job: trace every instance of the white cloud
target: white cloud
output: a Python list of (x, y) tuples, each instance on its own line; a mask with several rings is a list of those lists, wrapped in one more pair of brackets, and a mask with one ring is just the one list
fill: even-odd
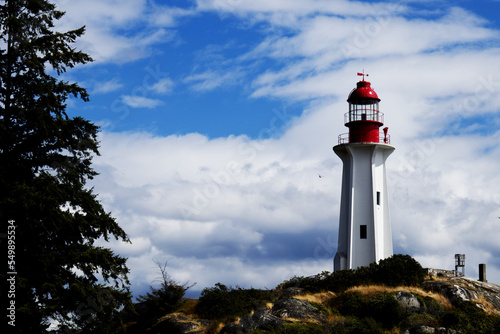
[[(412, 10), (401, 6), (383, 16), (388, 4), (367, 5), (360, 2), (286, 1), (199, 1), (198, 11), (214, 10), (227, 15), (235, 14), (248, 21), (267, 20), (270, 27), (258, 46), (231, 62), (225, 62), (218, 68), (199, 68), (184, 80), (196, 90), (207, 91), (248, 80), (254, 89), (253, 96), (278, 98), (288, 102), (304, 99), (313, 101), (300, 116), (288, 123), (281, 135), (264, 140), (252, 140), (245, 136), (211, 138), (198, 134), (156, 136), (146, 133), (103, 133), (101, 155), (95, 159), (97, 169), (101, 174), (93, 183), (106, 207), (136, 242), (137, 248), (120, 248), (129, 258), (134, 284), (151, 284), (154, 258), (167, 258), (174, 278), (183, 281), (198, 281), (198, 289), (220, 282), (241, 286), (270, 287), (294, 275), (308, 275), (331, 269), (336, 242), (341, 173), (341, 162), (330, 149), (337, 141), (337, 135), (348, 130), (343, 125), (343, 115), (348, 109), (345, 101), (356, 80), (355, 73), (365, 68), (374, 87), (382, 100), (381, 105), (396, 151), (387, 161), (395, 251), (414, 255), (423, 265), (452, 269), (454, 253), (467, 253), (467, 275), (475, 277), (478, 263), (491, 263), (489, 281), (500, 282), (500, 263), (494, 260), (500, 252), (498, 241), (500, 147), (499, 143), (500, 77), (498, 31), (485, 27), (483, 21), (461, 9), (441, 11), (428, 18), (410, 19), (399, 14)], [(275, 61), (272, 66), (250, 77), (237, 63), (261, 57)], [(156, 107), (160, 100), (124, 96), (124, 103), (132, 107)], [(300, 21), (285, 37), (277, 28)], [(157, 86), (158, 94), (171, 85), (167, 79)], [(354, 54), (346, 55), (347, 46), (354, 46)], [(488, 127), (488, 131), (476, 131), (482, 127)]]
[(259, 0), (252, 1), (230, 0), (197, 0), (198, 10), (210, 10), (248, 16), (250, 14), (254, 15), (258, 18), (271, 18), (273, 23), (291, 22), (288, 20), (283, 20), (285, 14), (289, 14), (293, 16), (307, 16), (312, 14), (321, 13), (350, 16), (367, 16), (388, 9), (394, 12), (400, 12), (405, 10), (405, 5), (389, 3), (373, 4), (364, 2), (339, 0), (340, 1), (317, 0), (313, 1), (303, 0), (277, 0), (273, 1)]
[(190, 84), (192, 89), (196, 91), (206, 92), (222, 86), (232, 86), (242, 78), (243, 74), (240, 69), (237, 69), (229, 71), (218, 71), (208, 70), (204, 72), (190, 75), (185, 78), (183, 82)]
[[(207, 269), (210, 258), (232, 261), (253, 261), (249, 271), (268, 266), (270, 261), (289, 262), (288, 253), (298, 263), (305, 258), (322, 265), (321, 270), (330, 270), (330, 262), (324, 257), (333, 256), (325, 243), (335, 248), (341, 175), (340, 160), (328, 148), (335, 143), (330, 133), (320, 131), (317, 137), (304, 141), (304, 134), (310, 134), (309, 123), (318, 129), (331, 127), (320, 124), (322, 110), (315, 110), (295, 125), (280, 139), (261, 142), (239, 137), (212, 139), (194, 134), (183, 136), (156, 137), (146, 134), (105, 134), (102, 140), (102, 156), (95, 161), (100, 173), (95, 189), (105, 198), (104, 202), (129, 234), (141, 240), (148, 239), (159, 257), (175, 258), (177, 263), (186, 263), (185, 267), (176, 267), (173, 272), (182, 272), (181, 277), (201, 283), (201, 288), (212, 283), (199, 273)], [(396, 138), (396, 151), (387, 162), (395, 247), (397, 251), (414, 255), (426, 266), (440, 265), (449, 268), (447, 262), (456, 253), (468, 253), (470, 260), (469, 274), (475, 273), (476, 262), (485, 262), (498, 251), (496, 227), (500, 198), (497, 191), (500, 179), (497, 174), (499, 147), (495, 144), (485, 156), (480, 149), (498, 142), (498, 132), (493, 136), (445, 137), (432, 141)], [(235, 268), (227, 263), (225, 269), (209, 275), (212, 280), (240, 284), (247, 282), (247, 272), (232, 272)], [(294, 254), (297, 244), (289, 241), (296, 234), (303, 243), (300, 253)], [(277, 276), (269, 276), (266, 287), (279, 280)], [(301, 154), (291, 154), (284, 147), (292, 147)], [(480, 253), (476, 249), (478, 244), (483, 245)], [(198, 264), (191, 272), (192, 261)]]
[(148, 98), (146, 97), (139, 96), (123, 95), (122, 98), (122, 102), (126, 105), (133, 108), (154, 108), (164, 103), (161, 100)]
[[(158, 25), (150, 25), (153, 15), (159, 15), (157, 11), (151, 13), (147, 1), (127, 0), (123, 1), (113, 0), (102, 1), (94, 0), (84, 2), (57, 0), (58, 9), (67, 12), (57, 24), (57, 30), (65, 31), (85, 26), (87, 31), (76, 43), (78, 48), (91, 55), (97, 63), (111, 62), (116, 63), (125, 63), (145, 57), (151, 53), (151, 46), (158, 43), (166, 43), (172, 41), (175, 36), (175, 31), (166, 29), (168, 25), (164, 26)], [(178, 15), (185, 15), (179, 11)]]
[(196, 10), (192, 9), (188, 9), (180, 8), (165, 6), (160, 6), (153, 3), (151, 10), (151, 14), (150, 23), (151, 23), (157, 26), (166, 27), (175, 27), (178, 23), (178, 21), (182, 18), (193, 16), (197, 14)]
[(162, 94), (166, 94), (171, 92), (174, 86), (174, 82), (169, 78), (162, 78), (154, 84), (147, 88), (157, 93)]
[[(274, 70), (269, 70), (260, 75), (253, 83), (255, 88), (254, 97), (275, 96), (305, 99), (332, 94), (332, 83), (338, 75), (339, 69), (336, 63), (352, 59), (353, 63), (363, 67), (369, 59), (377, 64), (390, 62), (392, 66), (389, 72), (379, 72), (388, 78), (394, 78), (389, 75), (397, 71), (403, 73), (414, 70), (410, 66), (420, 65), (420, 60), (429, 59), (433, 62), (424, 67), (435, 71), (433, 75), (447, 71), (454, 77), (462, 77), (477, 69), (473, 67), (451, 67), (451, 62), (443, 65), (442, 58), (448, 58), (461, 66), (466, 62), (465, 56), (470, 61), (481, 55), (475, 44), (492, 39), (498, 41), (498, 32), (476, 24), (476, 20), (466, 19), (470, 14), (455, 8), (437, 20), (409, 19), (392, 15), (380, 19), (375, 17), (343, 18), (317, 15), (306, 19), (297, 33), (291, 36), (272, 35), (268, 37), (253, 51), (247, 57), (270, 57), (282, 61), (283, 65)], [(407, 62), (400, 68), (394, 68), (394, 59)], [(490, 53), (487, 57), (488, 65), (494, 65)], [(427, 76), (420, 76), (416, 80), (430, 80)], [(463, 19), (457, 21), (451, 20), (458, 16)], [(499, 52), (493, 48), (488, 53)], [(351, 68), (345, 66), (343, 70)]]
[(116, 78), (115, 78), (105, 82), (99, 82), (94, 85), (93, 93), (96, 94), (103, 94), (111, 92), (118, 90), (123, 87), (123, 84)]

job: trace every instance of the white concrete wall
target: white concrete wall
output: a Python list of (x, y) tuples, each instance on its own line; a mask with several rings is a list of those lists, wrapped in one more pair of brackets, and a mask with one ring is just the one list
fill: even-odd
[[(393, 146), (385, 144), (367, 143), (351, 143), (334, 146), (334, 151), (343, 160), (343, 166), (339, 230), (338, 249), (334, 261), (334, 270), (353, 269), (370, 264), (392, 255), (392, 239), (385, 166), (386, 159), (394, 150)], [(367, 239), (360, 239), (360, 233), (362, 224), (367, 226)], [(380, 204), (377, 204), (377, 192), (380, 192)]]

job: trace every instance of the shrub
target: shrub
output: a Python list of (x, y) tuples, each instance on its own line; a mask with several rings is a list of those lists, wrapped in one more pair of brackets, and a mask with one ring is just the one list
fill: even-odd
[(215, 287), (209, 288), (205, 288), (202, 292), (196, 307), (196, 313), (206, 319), (214, 320), (217, 319), (229, 319), (246, 315), (252, 310), (265, 306), (266, 302), (271, 301), (271, 291), (265, 290), (252, 289), (230, 288), (218, 282)]
[(321, 283), (321, 290), (327, 290), (337, 292), (343, 291), (351, 287), (356, 286), (362, 284), (366, 284), (367, 281), (362, 273), (361, 269), (356, 270), (344, 270), (333, 273), (324, 279)]
[(439, 323), (435, 317), (427, 313), (413, 313), (406, 317), (399, 325), (402, 330), (404, 329), (408, 329), (416, 327), (424, 326), (437, 327), (441, 327)]
[(348, 292), (340, 295), (340, 296), (333, 300), (332, 306), (339, 310), (340, 314), (344, 315), (355, 316), (357, 317), (363, 314), (364, 310), (364, 299), (362, 295), (358, 292)]
[(433, 316), (437, 316), (441, 315), (444, 311), (444, 307), (436, 300), (428, 296), (424, 297), (417, 295), (416, 294), (417, 299), (423, 304), (425, 305), (426, 314), (427, 313)]
[(284, 324), (281, 330), (276, 331), (276, 333), (291, 334), (322, 334), (327, 332), (321, 326), (317, 324), (298, 323), (294, 323), (292, 324)]
[(406, 286), (415, 286), (421, 284), (425, 277), (425, 272), (420, 264), (409, 255), (401, 255), (399, 254), (382, 260), (377, 264), (370, 265), (370, 274), (373, 278), (375, 284), (383, 284), (389, 286), (397, 286), (401, 285)]
[(499, 333), (500, 325), (500, 317), (495, 315), (488, 315), (481, 309), (471, 302), (462, 302), (457, 305), (455, 310), (442, 313), (441, 321), (442, 325), (451, 328), (460, 330), (464, 333), (478, 334), (485, 333)]
[(377, 284), (389, 286), (397, 286), (401, 285), (408, 286), (413, 286), (421, 284), (425, 277), (425, 272), (418, 262), (408, 255), (392, 255), (394, 256), (382, 260), (378, 263), (373, 263), (369, 266), (365, 267), (361, 267), (355, 270), (343, 270), (332, 273), (324, 272), (312, 277), (296, 277), (284, 282), (277, 287), (279, 289), (285, 289), (291, 287), (299, 287), (308, 292), (314, 293), (327, 290), (336, 292), (340, 292), (354, 286), (362, 285)]
[(383, 293), (374, 296), (367, 301), (366, 308), (366, 316), (375, 319), (379, 323), (386, 329), (390, 329), (397, 325), (400, 321), (402, 317), (401, 309), (400, 309), (398, 301), (394, 298), (392, 294), (387, 293)]
[(188, 286), (187, 283), (181, 285), (169, 276), (166, 270), (166, 262), (163, 266), (157, 261), (162, 277), (162, 281), (159, 288), (150, 287), (150, 291), (145, 295), (140, 295), (137, 299), (141, 307), (144, 311), (140, 312), (138, 321), (141, 326), (149, 326), (155, 322), (160, 317), (173, 312), (179, 308), (182, 304), (182, 300), (187, 290), (194, 285)]
[(382, 327), (386, 329), (390, 329), (398, 324), (402, 317), (399, 304), (392, 294), (386, 293), (380, 293), (370, 297), (363, 296), (358, 292), (347, 292), (340, 295), (337, 299), (333, 301), (333, 306), (337, 308), (342, 315), (347, 316), (352, 316), (364, 319), (373, 319)]
[(360, 319), (352, 318), (347, 321), (342, 323), (338, 323), (331, 325), (329, 329), (329, 333), (336, 334), (381, 334), (386, 333), (377, 322), (373, 319), (369, 318)]

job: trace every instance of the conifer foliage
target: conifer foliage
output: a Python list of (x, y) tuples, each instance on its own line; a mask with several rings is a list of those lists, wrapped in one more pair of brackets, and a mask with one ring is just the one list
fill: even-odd
[[(95, 246), (95, 240), (113, 238), (128, 242), (128, 236), (103, 208), (93, 192), (85, 183), (97, 174), (91, 167), (92, 156), (98, 153), (97, 126), (81, 117), (69, 117), (65, 111), (68, 98), (73, 97), (88, 100), (87, 91), (76, 83), (64, 81), (59, 77), (69, 68), (92, 61), (90, 56), (74, 48), (73, 42), (84, 33), (84, 27), (62, 33), (55, 31), (54, 23), (65, 14), (56, 9), (54, 4), (44, 0), (5, 0), (0, 3), (0, 200), (1, 235), (6, 236), (8, 224), (15, 225), (15, 252), (7, 269), (0, 274), (2, 281), (6, 283), (6, 273), (15, 272), (15, 285), (7, 288), (15, 290), (15, 331), (19, 333), (42, 333), (52, 321), (62, 323), (63, 332), (117, 332), (120, 323), (114, 322), (119, 310), (130, 303), (127, 274), (126, 259), (115, 254), (108, 248)], [(6, 246), (5, 237), (0, 240)], [(5, 290), (0, 295), (6, 296)]]

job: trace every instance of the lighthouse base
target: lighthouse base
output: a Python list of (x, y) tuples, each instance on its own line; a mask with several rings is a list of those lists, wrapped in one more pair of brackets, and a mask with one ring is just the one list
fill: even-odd
[(334, 270), (336, 271), (340, 270), (344, 270), (348, 269), (347, 264), (347, 256), (345, 253), (341, 252), (337, 252), (334, 259)]

